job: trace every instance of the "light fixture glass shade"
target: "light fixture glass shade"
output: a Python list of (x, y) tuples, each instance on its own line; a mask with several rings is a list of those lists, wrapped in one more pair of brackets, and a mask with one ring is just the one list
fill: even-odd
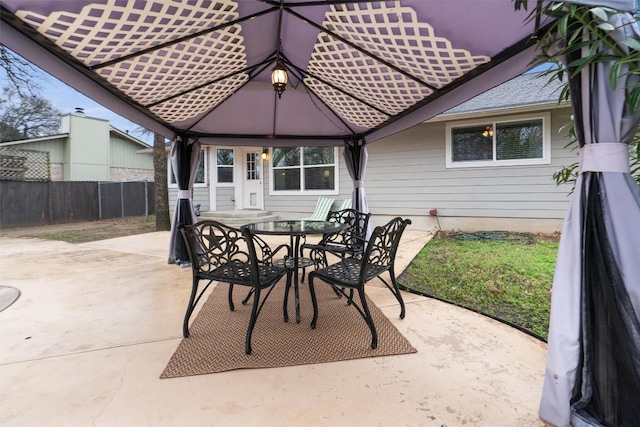
[(288, 82), (288, 75), (286, 69), (282, 63), (278, 62), (272, 70), (271, 77), (271, 81), (274, 88), (277, 93), (279, 98), (280, 98), (285, 89)]
[(494, 132), (493, 133), (493, 129), (491, 126), (487, 126), (483, 132), (482, 131), (482, 136), (485, 137), (492, 137)]

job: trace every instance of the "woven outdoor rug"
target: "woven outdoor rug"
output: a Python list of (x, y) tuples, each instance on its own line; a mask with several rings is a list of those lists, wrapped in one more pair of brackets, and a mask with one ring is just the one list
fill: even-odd
[(312, 309), (309, 292), (306, 282), (300, 286), (301, 323), (295, 323), (293, 289), (290, 293), (289, 312), (289, 323), (284, 323), (282, 306), (284, 290), (284, 281), (276, 286), (259, 315), (252, 337), (252, 355), (245, 355), (245, 336), (252, 304), (243, 305), (239, 302), (247, 293), (246, 287), (234, 287), (235, 312), (230, 312), (227, 301), (227, 284), (215, 287), (190, 327), (190, 337), (182, 340), (159, 378), (168, 378), (213, 373), (245, 368), (265, 368), (329, 362), (368, 357), (413, 353), (417, 351), (374, 304), (368, 301), (378, 334), (378, 349), (372, 350), (370, 346), (371, 338), (369, 329), (354, 307), (347, 306), (345, 298), (338, 299), (329, 286), (322, 283), (316, 285), (319, 315), (316, 329), (311, 329)]

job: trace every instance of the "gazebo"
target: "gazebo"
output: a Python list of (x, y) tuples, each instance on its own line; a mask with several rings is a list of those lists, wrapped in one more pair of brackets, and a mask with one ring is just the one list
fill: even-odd
[[(537, 41), (550, 28), (558, 29), (558, 39), (568, 36), (548, 13), (549, 2), (514, 1), (420, 0), (373, 1), (369, 0), (155, 0), (0, 0), (3, 44), (66, 83), (129, 120), (173, 140), (172, 161), (180, 190), (174, 218), (169, 261), (187, 259), (177, 227), (196, 221), (190, 195), (201, 145), (341, 146), (354, 184), (353, 207), (367, 211), (363, 177), (367, 161), (367, 144), (384, 142), (384, 138), (428, 119), (525, 71), (537, 54)], [(640, 391), (640, 267), (640, 234), (626, 232), (628, 224), (640, 223), (640, 189), (630, 176), (627, 145), (636, 130), (640, 116), (627, 107), (625, 87), (637, 84), (636, 75), (618, 72), (625, 84), (612, 85), (607, 75), (611, 65), (604, 61), (584, 69), (575, 65), (578, 58), (567, 58), (577, 135), (581, 149), (581, 172), (563, 233), (554, 288), (547, 377), (540, 416), (554, 425), (640, 424), (640, 411), (636, 401)], [(627, 50), (638, 37), (630, 15), (599, 8), (594, 14), (614, 39)], [(582, 5), (605, 3), (608, 8), (630, 11), (632, 0), (570, 1)]]

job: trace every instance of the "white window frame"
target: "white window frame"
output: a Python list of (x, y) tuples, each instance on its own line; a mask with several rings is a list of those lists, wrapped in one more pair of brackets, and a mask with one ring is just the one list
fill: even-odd
[[(446, 168), (494, 167), (526, 165), (542, 165), (551, 163), (551, 126), (550, 113), (535, 113), (512, 116), (490, 117), (457, 122), (450, 122), (446, 124), (446, 153), (445, 157), (446, 161)], [(526, 120), (542, 120), (543, 131), (542, 134), (543, 138), (542, 145), (543, 152), (541, 158), (533, 159), (521, 159), (495, 160), (496, 154), (496, 150), (495, 139), (493, 145), (493, 154), (494, 160), (464, 161), (452, 162), (452, 129), (481, 125), (491, 125), (496, 130), (496, 124), (515, 122)]]
[[(201, 148), (201, 161), (204, 161), (204, 183), (194, 183), (194, 188), (203, 188), (208, 186), (208, 167), (209, 161), (207, 157), (208, 152), (206, 148)], [(171, 188), (178, 188), (177, 181), (172, 183), (173, 171), (170, 156), (170, 152), (168, 152), (167, 165), (168, 163), (168, 175), (167, 173), (168, 187)]]
[[(217, 187), (232, 187), (236, 185), (237, 176), (236, 172), (237, 160), (237, 152), (235, 148), (231, 147), (216, 147), (214, 153), (213, 159), (214, 159), (216, 169), (215, 170), (215, 181)], [(233, 166), (221, 166), (225, 168), (232, 167), (232, 176), (233, 182), (218, 182), (218, 175), (217, 170), (219, 166), (217, 163), (217, 151), (221, 149), (224, 150), (231, 150), (233, 153)]]
[[(335, 168), (334, 179), (334, 190), (275, 190), (274, 186), (275, 182), (274, 175), (279, 169), (273, 167), (273, 155), (272, 148), (270, 148), (268, 157), (269, 161), (269, 181), (270, 179), (269, 192), (270, 195), (315, 195), (319, 196), (330, 195), (340, 195), (339, 186), (340, 165), (339, 158), (339, 147), (333, 147), (334, 151), (334, 162), (333, 164)], [(300, 166), (292, 166), (301, 170), (301, 185), (304, 189), (304, 175), (303, 171), (305, 166), (301, 164)], [(312, 165), (312, 167), (317, 167), (323, 165)], [(301, 152), (301, 163), (303, 159), (303, 155)], [(304, 147), (296, 147), (300, 148), (304, 149)]]

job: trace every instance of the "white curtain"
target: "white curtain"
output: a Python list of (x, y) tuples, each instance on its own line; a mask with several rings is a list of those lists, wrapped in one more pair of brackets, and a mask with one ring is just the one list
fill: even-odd
[[(640, 189), (629, 173), (629, 145), (637, 131), (640, 118), (640, 111), (629, 111), (625, 88), (640, 83), (640, 78), (623, 67), (617, 86), (613, 89), (609, 81), (610, 62), (601, 62), (573, 74), (570, 64), (578, 58), (565, 58), (571, 77), (569, 82), (575, 121), (574, 126), (580, 147), (579, 176), (562, 233), (553, 287), (546, 372), (539, 417), (553, 426), (640, 426), (640, 420), (640, 236)], [(634, 18), (628, 14), (617, 14), (609, 19), (616, 29), (610, 33), (617, 41), (628, 39), (640, 40), (640, 36)], [(628, 49), (619, 42), (620, 49)]]
[[(345, 147), (343, 153), (343, 157), (345, 160), (346, 166), (353, 183), (352, 200), (352, 208), (364, 213), (369, 213), (369, 208), (364, 186), (364, 180), (368, 159), (368, 152), (365, 141), (361, 139), (353, 139), (355, 140), (345, 141)], [(368, 238), (372, 232), (371, 224), (369, 222), (366, 236)]]

